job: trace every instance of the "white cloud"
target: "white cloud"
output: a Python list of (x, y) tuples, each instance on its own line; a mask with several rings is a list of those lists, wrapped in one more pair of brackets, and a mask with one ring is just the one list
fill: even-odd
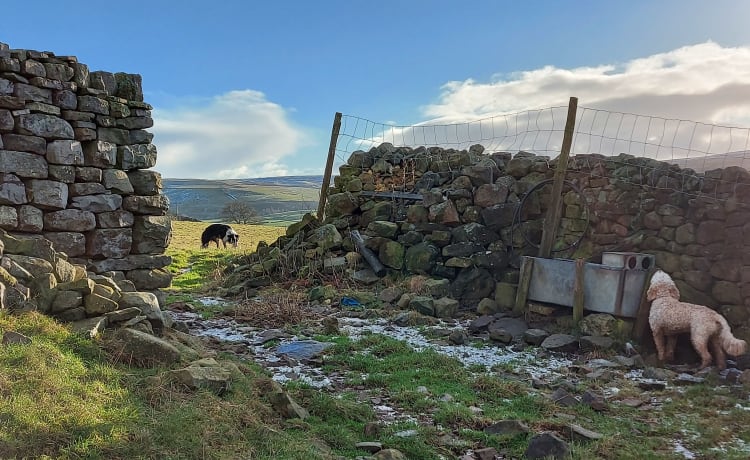
[(154, 143), (159, 147), (157, 168), (165, 178), (215, 178), (222, 179), (279, 176), (288, 174), (282, 160), (296, 152), (308, 140), (302, 130), (292, 125), (287, 118), (288, 109), (267, 100), (262, 92), (250, 90), (239, 90), (220, 95), (201, 103), (195, 102), (186, 107), (154, 110)]
[(451, 147), (461, 149), (480, 143), (489, 151), (529, 151), (554, 157), (560, 153), (569, 97), (578, 97), (577, 123), (571, 153), (630, 154), (677, 162), (732, 152), (750, 159), (750, 47), (722, 47), (712, 41), (625, 62), (562, 70), (552, 66), (493, 77), (488, 83), (470, 79), (446, 82), (436, 103), (422, 107), (427, 120), (414, 126), (360, 126), (354, 123), (349, 135), (353, 149), (364, 149), (386, 141), (398, 145)]
[(708, 123), (750, 126), (750, 47), (723, 47), (713, 42), (705, 42), (619, 64), (604, 64), (599, 66), (564, 69), (551, 66), (505, 75), (497, 75), (489, 82), (483, 83), (470, 79), (445, 83), (437, 103), (425, 106), (422, 112), (434, 123), (448, 123), (453, 121), (475, 119), (494, 114), (567, 104), (569, 97), (576, 96), (582, 106), (614, 111), (636, 113), (661, 117), (685, 119)]

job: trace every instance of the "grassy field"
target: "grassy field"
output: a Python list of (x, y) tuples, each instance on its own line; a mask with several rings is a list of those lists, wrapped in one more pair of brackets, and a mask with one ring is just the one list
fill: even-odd
[(273, 243), (277, 238), (285, 233), (286, 227), (262, 225), (231, 224), (240, 236), (237, 249), (229, 246), (225, 249), (221, 243), (218, 248), (212, 242), (207, 249), (201, 249), (201, 234), (208, 224), (204, 222), (172, 221), (172, 238), (165, 254), (172, 256), (173, 262), (169, 268), (173, 275), (173, 286), (171, 291), (195, 291), (209, 287), (211, 281), (219, 281), (222, 268), (228, 260), (235, 256), (254, 252), (259, 242), (264, 241), (269, 244)]
[[(254, 252), (259, 242), (264, 241), (269, 244), (273, 242), (286, 231), (286, 227), (271, 226), (265, 225), (231, 224), (232, 228), (236, 230), (240, 236), (238, 247), (223, 249), (223, 245), (220, 244), (219, 251), (225, 251), (235, 253), (245, 253)], [(208, 224), (204, 222), (172, 221), (172, 238), (168, 249), (168, 253), (171, 251), (180, 251), (201, 250), (201, 234)], [(209, 248), (204, 250), (209, 252), (217, 251), (215, 243), (210, 243)]]

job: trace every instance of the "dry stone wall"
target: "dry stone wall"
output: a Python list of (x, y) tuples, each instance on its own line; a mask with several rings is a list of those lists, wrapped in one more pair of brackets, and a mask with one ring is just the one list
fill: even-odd
[[(289, 249), (287, 258), (303, 260), (324, 250), (324, 264), (355, 268), (349, 231), (356, 229), (362, 233), (366, 244), (388, 270), (429, 275), (435, 298), (444, 295), (460, 300), (459, 308), (474, 305), (483, 313), (512, 308), (515, 299), (519, 255), (536, 255), (537, 249), (527, 243), (540, 237), (543, 217), (549, 204), (549, 190), (545, 187), (526, 197), (526, 193), (540, 182), (553, 177), (556, 161), (526, 152), (485, 152), (481, 144), (462, 151), (438, 148), (397, 148), (387, 143), (366, 151), (355, 151), (341, 168), (328, 197), (325, 220), (320, 228), (300, 226), (295, 229), (306, 232), (304, 239), (291, 233), (278, 244)], [(565, 192), (560, 245), (582, 240), (572, 249), (556, 256), (600, 262), (603, 251), (628, 251), (655, 254), (657, 265), (674, 276), (684, 300), (708, 305), (724, 314), (740, 335), (749, 339), (750, 278), (750, 172), (734, 166), (700, 173), (655, 160), (630, 156), (577, 155), (568, 162), (566, 179), (576, 185), (581, 194), (571, 189)], [(408, 198), (409, 192), (422, 196), (419, 200)], [(293, 250), (294, 240), (306, 242)]]
[(171, 223), (167, 216), (168, 200), (162, 193), (162, 175), (150, 169), (156, 164), (157, 151), (148, 128), (152, 127), (151, 106), (144, 102), (140, 75), (89, 70), (73, 56), (56, 56), (53, 52), (10, 49), (8, 45), (0, 43), (0, 227), (14, 235), (38, 234), (51, 241), (55, 250), (65, 254), (71, 263), (84, 265), (87, 270), (96, 274), (122, 276), (133, 283), (137, 290), (152, 292), (163, 300), (159, 289), (171, 285), (171, 276), (165, 268), (171, 261), (164, 253), (171, 235)]

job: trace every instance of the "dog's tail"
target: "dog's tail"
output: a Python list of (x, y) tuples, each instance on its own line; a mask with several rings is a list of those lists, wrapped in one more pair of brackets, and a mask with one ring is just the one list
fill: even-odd
[(737, 356), (744, 354), (747, 349), (747, 345), (746, 341), (738, 339), (734, 337), (726, 320), (722, 316), (718, 316), (717, 321), (720, 323), (721, 329), (719, 336), (722, 348), (730, 355)]

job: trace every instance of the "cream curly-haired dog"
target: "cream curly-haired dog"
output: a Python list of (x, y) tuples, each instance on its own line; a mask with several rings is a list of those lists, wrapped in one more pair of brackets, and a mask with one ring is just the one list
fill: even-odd
[(652, 276), (647, 294), (647, 300), (652, 302), (649, 317), (649, 322), (660, 362), (673, 361), (677, 335), (683, 333), (690, 333), (691, 343), (701, 358), (701, 369), (710, 365), (713, 356), (716, 366), (722, 371), (726, 366), (726, 353), (733, 356), (738, 356), (746, 352), (747, 343), (734, 337), (726, 320), (718, 313), (708, 307), (679, 301), (680, 294), (676, 285), (669, 275), (663, 271), (659, 270)]

